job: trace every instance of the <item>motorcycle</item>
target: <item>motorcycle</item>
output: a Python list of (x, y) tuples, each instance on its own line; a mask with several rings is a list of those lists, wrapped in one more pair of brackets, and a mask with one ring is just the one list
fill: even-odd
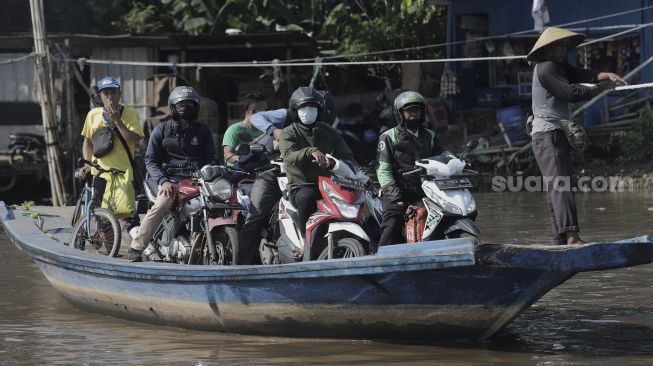
[[(449, 238), (458, 238), (464, 236), (479, 237), (480, 231), (475, 222), (478, 213), (475, 200), (469, 189), (473, 186), (467, 177), (451, 177), (460, 173), (463, 165), (462, 172), (477, 174), (474, 170), (467, 169), (467, 164), (456, 158), (443, 154), (415, 161), (415, 169), (403, 173), (404, 177), (416, 174), (420, 175), (421, 187), (425, 194), (421, 201), (414, 204), (409, 205), (406, 211), (406, 224), (404, 228), (404, 233), (408, 243)], [(368, 192), (366, 198), (373, 216), (380, 225), (382, 208), (380, 200), (377, 195)], [(477, 146), (478, 141), (472, 139), (467, 145), (460, 157)]]
[[(239, 234), (237, 228), (239, 214), (246, 209), (238, 203), (237, 192), (230, 180), (233, 172), (223, 166), (207, 165), (199, 169), (191, 164), (184, 164), (185, 167), (165, 166), (167, 171), (187, 178), (178, 183), (175, 193), (175, 203), (170, 213), (166, 215), (154, 233), (152, 241), (143, 253), (148, 260), (190, 264), (230, 265), (237, 263)], [(175, 139), (165, 139), (163, 144), (166, 149), (182, 154)], [(145, 191), (151, 203), (156, 200), (156, 188), (147, 183), (146, 178)]]
[[(327, 154), (331, 177), (318, 177), (318, 185), (322, 198), (317, 203), (317, 211), (307, 219), (305, 234), (299, 231), (297, 210), (290, 202), (284, 166), (282, 160), (268, 160), (267, 167), (277, 171), (277, 181), (282, 192), (282, 198), (274, 209), (268, 225), (262, 231), (259, 252), (262, 263), (268, 265), (314, 260), (363, 256), (369, 253), (370, 237), (361, 227), (365, 214), (365, 191), (368, 178), (364, 173), (349, 163)], [(266, 149), (260, 145), (252, 144), (250, 149), (264, 155)], [(250, 154), (249, 148), (238, 151), (239, 146), (236, 151), (241, 155)]]

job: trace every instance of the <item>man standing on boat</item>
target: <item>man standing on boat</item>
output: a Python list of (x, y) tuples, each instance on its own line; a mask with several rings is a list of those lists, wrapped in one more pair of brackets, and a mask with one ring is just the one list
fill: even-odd
[[(135, 148), (144, 135), (138, 113), (132, 108), (120, 104), (121, 90), (119, 82), (110, 75), (100, 80), (97, 86), (99, 97), (102, 103), (101, 107), (93, 108), (87, 115), (82, 132), (84, 137), (82, 149), (83, 158), (89, 161), (95, 160), (104, 169), (115, 168), (125, 171), (125, 175), (111, 175), (105, 174), (94, 179), (96, 198), (101, 207), (111, 210), (122, 222), (125, 230), (129, 231), (138, 225), (139, 219), (136, 212), (134, 187), (133, 186), (134, 172), (130, 161), (133, 156)], [(97, 170), (85, 164), (80, 173), (84, 177), (90, 169), (92, 175), (98, 174)], [(129, 150), (127, 150), (118, 135), (122, 137)]]
[[(571, 188), (571, 177), (573, 173), (571, 158), (572, 148), (583, 150), (587, 140), (583, 129), (571, 122), (569, 103), (590, 99), (601, 92), (627, 83), (615, 73), (593, 71), (572, 66), (566, 61), (568, 51), (579, 45), (585, 39), (584, 35), (549, 26), (541, 35), (526, 58), (536, 63), (533, 75), (532, 92), (532, 103), (533, 117), (531, 134), (533, 152), (545, 183), (552, 224), (553, 238), (555, 244), (581, 244), (585, 242), (578, 235), (579, 229), (574, 194)], [(597, 83), (593, 86), (584, 86), (579, 83)]]
[[(177, 185), (184, 177), (170, 173), (163, 169), (164, 165), (179, 168), (198, 168), (215, 160), (215, 147), (209, 126), (196, 121), (199, 113), (200, 99), (199, 95), (191, 86), (179, 86), (172, 91), (168, 99), (171, 116), (170, 120), (155, 127), (151, 134), (145, 158), (146, 166), (152, 183), (158, 186), (158, 192), (156, 201), (146, 214), (128, 252), (128, 260), (135, 262), (142, 261), (142, 252), (149, 244), (152, 239), (154, 232), (165, 216), (169, 213), (176, 196)], [(178, 151), (167, 151), (162, 142), (166, 139), (174, 139), (184, 156), (180, 156)]]
[(397, 126), (383, 133), (379, 139), (377, 157), (379, 163), (376, 174), (381, 187), (382, 212), (381, 235), (379, 242), (379, 246), (395, 244), (406, 242), (402, 235), (402, 227), (407, 205), (423, 197), (419, 177), (412, 176), (404, 177), (402, 173), (414, 169), (416, 160), (441, 154), (445, 151), (440, 144), (435, 133), (424, 127), (426, 105), (422, 95), (412, 91), (406, 91), (395, 98), (393, 105), (394, 114), (397, 122)]

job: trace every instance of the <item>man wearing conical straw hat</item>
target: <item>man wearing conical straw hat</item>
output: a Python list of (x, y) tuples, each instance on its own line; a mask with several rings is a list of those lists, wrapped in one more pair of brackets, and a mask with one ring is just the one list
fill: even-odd
[[(577, 149), (584, 149), (585, 135), (581, 128), (570, 121), (570, 112), (569, 103), (588, 100), (601, 92), (627, 83), (615, 73), (593, 71), (572, 66), (566, 61), (568, 51), (579, 45), (585, 39), (584, 35), (549, 26), (541, 35), (526, 58), (536, 63), (533, 75), (532, 90), (532, 107), (533, 111), (532, 132), (532, 148), (547, 191), (547, 198), (551, 216), (554, 244), (584, 244), (578, 235), (579, 229), (574, 194), (570, 184), (573, 171), (571, 159), (572, 146)], [(584, 86), (579, 83), (595, 83), (595, 86)]]

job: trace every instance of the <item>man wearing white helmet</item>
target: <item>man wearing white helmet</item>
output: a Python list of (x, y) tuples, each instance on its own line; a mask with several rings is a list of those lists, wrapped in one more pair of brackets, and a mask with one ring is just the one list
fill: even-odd
[[(149, 244), (157, 227), (169, 212), (174, 201), (177, 185), (184, 177), (178, 176), (163, 169), (163, 165), (184, 168), (200, 167), (211, 162), (215, 159), (215, 148), (210, 130), (207, 125), (200, 123), (196, 121), (199, 113), (199, 95), (194, 89), (188, 86), (180, 86), (173, 90), (168, 99), (171, 116), (171, 120), (156, 126), (152, 132), (145, 157), (146, 166), (150, 176), (148, 184), (158, 186), (158, 193), (156, 201), (142, 220), (140, 227), (131, 244), (128, 254), (129, 261), (142, 261), (142, 252)], [(167, 151), (162, 142), (166, 139), (175, 139), (179, 148), (185, 153), (183, 157), (173, 151)]]

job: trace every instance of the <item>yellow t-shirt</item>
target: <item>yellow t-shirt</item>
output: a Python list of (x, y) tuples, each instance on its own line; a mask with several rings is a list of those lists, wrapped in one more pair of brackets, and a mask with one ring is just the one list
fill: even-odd
[[(133, 176), (133, 171), (127, 154), (119, 138), (114, 136), (113, 143), (113, 147), (110, 152), (100, 158), (93, 157), (103, 169), (116, 168), (125, 171), (124, 175), (113, 176), (109, 174), (103, 174), (102, 176), (107, 182), (106, 190), (103, 196), (101, 207), (106, 208), (114, 212), (119, 218), (132, 216), (135, 212), (135, 197), (132, 184)], [(101, 128), (106, 128), (102, 114), (103, 108), (93, 108), (87, 115), (81, 135), (91, 140), (94, 133)], [(125, 106), (121, 116), (122, 121), (127, 128), (140, 136), (144, 136), (138, 113), (132, 108)], [(133, 157), (135, 146), (129, 145), (130, 151)], [(94, 167), (91, 172), (95, 176), (98, 172)]]

